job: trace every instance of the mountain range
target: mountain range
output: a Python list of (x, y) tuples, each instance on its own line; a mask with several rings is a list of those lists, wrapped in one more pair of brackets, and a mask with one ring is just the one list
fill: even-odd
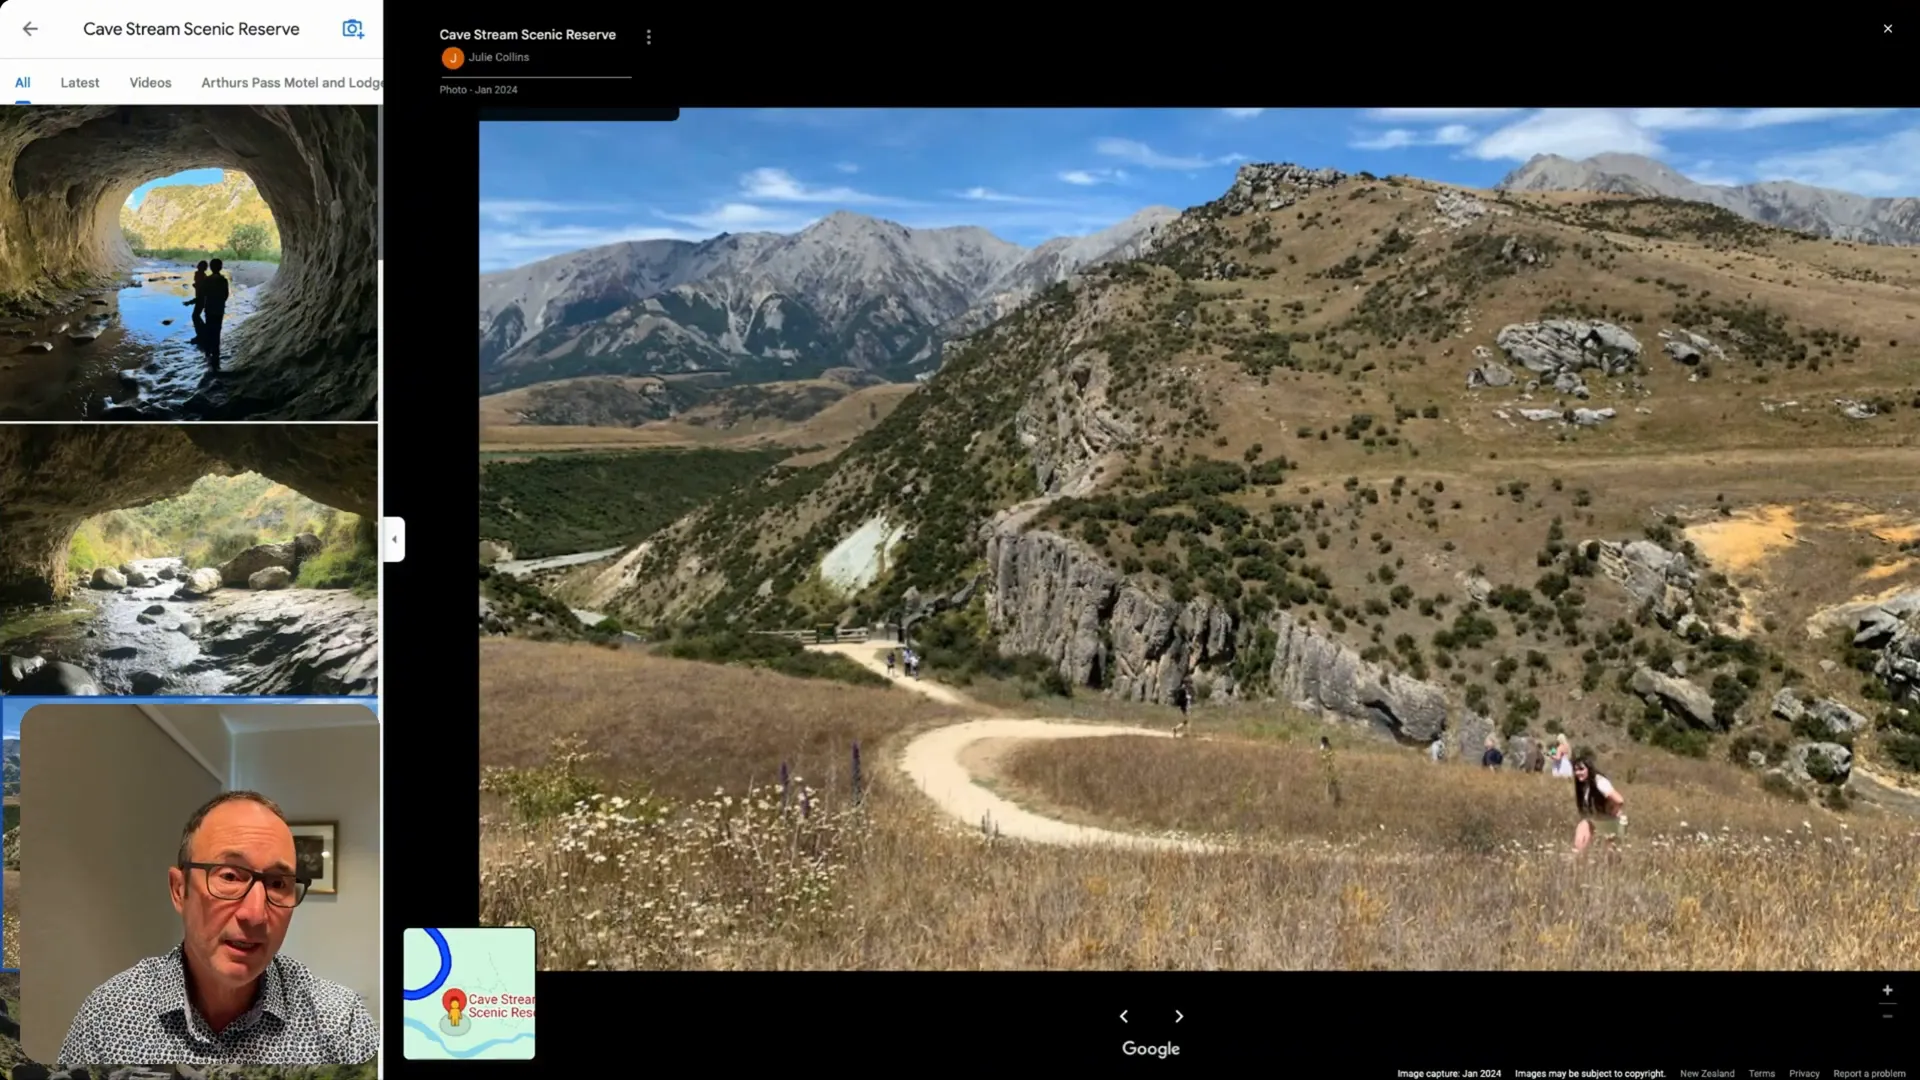
[(1690, 179), (1657, 160), (1637, 155), (1608, 153), (1577, 161), (1555, 155), (1536, 155), (1497, 184), (1496, 190), (1519, 192), (1574, 191), (1676, 199), (1713, 205), (1757, 222), (1830, 239), (1902, 246), (1920, 244), (1920, 198), (1873, 198), (1787, 181), (1774, 181), (1734, 186), (1705, 184)]
[[(480, 277), (480, 382), (483, 395), (579, 376), (642, 376), (719, 372), (740, 383), (807, 379), (841, 366), (900, 382), (938, 369), (944, 344), (980, 330), (1013, 311), (1041, 289), (1091, 267), (1139, 258), (1161, 241), (1178, 212), (1157, 205), (1090, 236), (1056, 238), (1029, 250), (976, 227), (918, 229), (846, 211), (835, 212), (796, 234), (728, 233), (703, 241), (656, 240), (623, 243), (582, 250)], [(1894, 245), (1920, 244), (1920, 198), (1872, 198), (1784, 181), (1730, 187), (1698, 183), (1656, 160), (1628, 154), (1603, 154), (1580, 161), (1539, 154), (1501, 180), (1495, 190), (1520, 193), (1565, 191), (1675, 199), (1715, 206), (1756, 222), (1826, 238)]]
[(234, 227), (245, 224), (262, 225), (267, 231), (269, 250), (278, 250), (281, 244), (273, 216), (251, 178), (240, 172), (226, 170), (218, 184), (171, 184), (151, 189), (137, 208), (122, 206), (119, 221), (132, 249), (157, 251), (174, 250), (218, 251), (228, 247)]
[(722, 370), (745, 382), (806, 378), (845, 365), (900, 381), (936, 369), (943, 344), (998, 320), (1040, 289), (1094, 264), (1136, 257), (1148, 248), (1157, 229), (1178, 215), (1171, 207), (1150, 207), (1101, 232), (1021, 247), (978, 227), (918, 229), (845, 211), (835, 212), (796, 234), (728, 233), (700, 242), (669, 240), (628, 242), (571, 253), (480, 277), (480, 369), (483, 394), (557, 379), (587, 375), (660, 375)]

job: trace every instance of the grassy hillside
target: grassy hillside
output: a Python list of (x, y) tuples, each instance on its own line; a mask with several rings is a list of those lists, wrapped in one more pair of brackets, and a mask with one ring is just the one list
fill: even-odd
[(635, 542), (722, 492), (762, 475), (786, 454), (777, 450), (669, 449), (618, 453), (564, 453), (522, 457), (507, 455), (483, 461), (480, 467), (480, 521), (482, 538), (507, 541), (517, 558), (529, 559), (621, 546)]
[[(1262, 846), (1225, 855), (1005, 843), (929, 818), (924, 797), (887, 763), (913, 733), (978, 715), (900, 693), (576, 645), (490, 640), (481, 642), (482, 922), (536, 927), (543, 969), (744, 970), (1253, 970), (1567, 970), (1863, 969), (1912, 948), (1914, 917), (1888, 898), (1910, 887), (1917, 868), (1911, 821), (1838, 820), (1769, 798), (1735, 767), (1627, 747), (1609, 766), (1637, 806), (1634, 842), (1606, 865), (1568, 866), (1567, 784), (1527, 774), (1437, 767), (1395, 748), (1344, 737), (1285, 707), (1206, 711), (1206, 740), (1112, 738), (984, 749), (975, 763), (995, 790), (1043, 813), (1235, 832)], [(1347, 798), (1331, 803), (1315, 746), (1323, 729), (1340, 740), (1335, 765)], [(599, 793), (638, 802), (568, 812)], [(863, 800), (853, 800), (853, 747), (862, 750)], [(1418, 932), (1408, 932), (1401, 912), (1419, 912)], [(564, 875), (581, 889), (552, 889)]]
[(227, 170), (219, 183), (167, 185), (150, 189), (137, 208), (121, 206), (120, 225), (130, 247), (137, 253), (186, 260), (215, 257), (279, 261), (280, 238), (271, 213), (251, 179), (243, 173)]
[(640, 378), (606, 376), (561, 380), (481, 398), (482, 450), (499, 453), (584, 449), (691, 447), (731, 448), (784, 447), (817, 460), (824, 459), (879, 422), (916, 388), (916, 384), (868, 384), (846, 377), (740, 386), (716, 385), (709, 379), (684, 377)]
[[(1256, 696), (1274, 645), (1257, 631), (1264, 613), (1281, 609), (1519, 733), (1561, 722), (1607, 749), (1643, 739), (1689, 755), (1735, 751), (1644, 706), (1625, 681), (1639, 665), (1691, 673), (1759, 745), (1780, 736), (1765, 707), (1782, 685), (1844, 700), (1871, 716), (1887, 712), (1840, 644), (1805, 632), (1805, 619), (1832, 605), (1920, 584), (1911, 478), (1920, 414), (1920, 251), (1805, 239), (1697, 205), (1602, 196), (1477, 196), (1419, 181), (1358, 176), (1257, 201), (1226, 199), (1191, 211), (1159, 254), (1049, 292), (953, 353), (940, 374), (831, 461), (705, 507), (657, 536), (646, 574), (608, 600), (622, 618), (784, 626), (880, 616), (908, 589), (950, 591), (983, 568), (980, 526), (996, 513), (1072, 478), (1092, 490), (1036, 508), (1032, 524), (1058, 531), (1152, 594), (1217, 603), (1236, 627), (1231, 659), (1204, 675)], [(1641, 352), (1611, 375), (1590, 368), (1563, 391), (1504, 354), (1502, 329), (1549, 319), (1606, 320), (1634, 336)], [(1697, 634), (1675, 633), (1599, 570), (1597, 542), (1648, 538), (1702, 567)], [(818, 588), (819, 558), (863, 523), (883, 515), (913, 528), (880, 582), (851, 599)], [(1491, 357), (1512, 370), (1511, 386), (1469, 389), (1467, 372)], [(1614, 410), (1576, 424), (1574, 409)]]
[(130, 509), (114, 511), (84, 520), (70, 543), (69, 569), (78, 581), (100, 566), (117, 566), (134, 559), (183, 556), (192, 566), (216, 566), (255, 544), (283, 542), (304, 531), (322, 538), (323, 552), (302, 562), (298, 586), (324, 588), (352, 588), (364, 593), (378, 587), (377, 523), (322, 505), (257, 473), (233, 476), (206, 476), (181, 496)]

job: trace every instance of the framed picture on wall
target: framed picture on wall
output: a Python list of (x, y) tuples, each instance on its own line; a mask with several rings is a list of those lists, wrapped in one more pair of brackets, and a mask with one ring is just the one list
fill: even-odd
[(336, 823), (323, 823), (295, 824), (290, 825), (296, 848), (296, 873), (311, 879), (308, 895), (338, 893), (335, 873)]

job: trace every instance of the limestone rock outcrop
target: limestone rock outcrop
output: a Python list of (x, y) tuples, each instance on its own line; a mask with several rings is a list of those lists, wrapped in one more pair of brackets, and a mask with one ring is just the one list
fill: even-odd
[[(1445, 692), (1437, 686), (1394, 673), (1361, 658), (1356, 650), (1281, 611), (1266, 615), (1257, 626), (1240, 628), (1222, 607), (1202, 598), (1180, 604), (1131, 582), (1074, 540), (1043, 529), (1025, 531), (1001, 530), (989, 535), (987, 611), (1005, 652), (1045, 655), (1055, 662), (1062, 676), (1076, 684), (1098, 686), (1126, 699), (1171, 704), (1175, 689), (1190, 675), (1204, 668), (1214, 696), (1276, 696), (1296, 705), (1368, 724), (1402, 741), (1424, 745), (1448, 728), (1449, 708)], [(1265, 684), (1256, 690), (1238, 687), (1229, 673), (1241, 639), (1271, 631), (1273, 657), (1262, 672)]]

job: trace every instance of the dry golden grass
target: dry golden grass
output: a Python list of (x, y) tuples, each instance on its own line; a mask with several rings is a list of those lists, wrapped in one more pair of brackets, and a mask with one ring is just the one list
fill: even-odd
[[(681, 417), (630, 427), (526, 424), (517, 416), (538, 386), (481, 397), (481, 452), (638, 449), (689, 447), (747, 449), (773, 446), (809, 448), (804, 456), (811, 460), (830, 456), (882, 420), (919, 384), (878, 385), (855, 390), (800, 422), (760, 417), (722, 426), (724, 411), (710, 406), (696, 406)], [(813, 380), (800, 382), (766, 384), (761, 388), (776, 393), (784, 387), (830, 385), (845, 389), (842, 384)], [(658, 380), (630, 379), (624, 382), (645, 382)]]
[[(1731, 769), (1673, 759), (1626, 782), (1634, 836), (1611, 858), (1564, 861), (1569, 822), (1563, 782), (1428, 764), (1391, 748), (1340, 752), (1346, 818), (1307, 805), (1325, 796), (1310, 753), (1249, 742), (1193, 742), (1150, 747), (1091, 739), (1023, 753), (1022, 770), (1046, 762), (1136, 817), (1150, 807), (1207, 808), (1225, 824), (1289, 830), (1295, 843), (1223, 856), (1031, 847), (990, 839), (949, 824), (875, 753), (864, 806), (816, 769), (790, 793), (746, 788), (761, 763), (808, 746), (810, 729), (880, 738), (938, 718), (932, 707), (894, 694), (658, 659), (504, 642), (483, 649), (483, 761), (535, 765), (556, 719), (610, 755), (573, 773), (686, 794), (645, 803), (590, 799), (571, 815), (525, 823), (497, 814), (482, 820), (482, 922), (538, 927), (543, 967), (750, 969), (1864, 969), (1920, 950), (1920, 846), (1911, 834), (1770, 804)], [(1359, 842), (1369, 824), (1393, 840)], [(1097, 782), (1102, 763), (1127, 770)], [(1701, 817), (1667, 820), (1669, 806)], [(1279, 785), (1295, 799), (1258, 795)]]
[(637, 782), (661, 796), (682, 799), (776, 781), (782, 762), (801, 775), (824, 780), (830, 773), (847, 774), (853, 742), (869, 748), (870, 764), (878, 741), (912, 725), (963, 718), (962, 714), (904, 690), (857, 687), (830, 681), (797, 679), (759, 670), (664, 659), (633, 650), (509, 639), (481, 641), (480, 759), (482, 766), (531, 766), (544, 762), (552, 738), (574, 735), (605, 756), (594, 777), (612, 786)]

